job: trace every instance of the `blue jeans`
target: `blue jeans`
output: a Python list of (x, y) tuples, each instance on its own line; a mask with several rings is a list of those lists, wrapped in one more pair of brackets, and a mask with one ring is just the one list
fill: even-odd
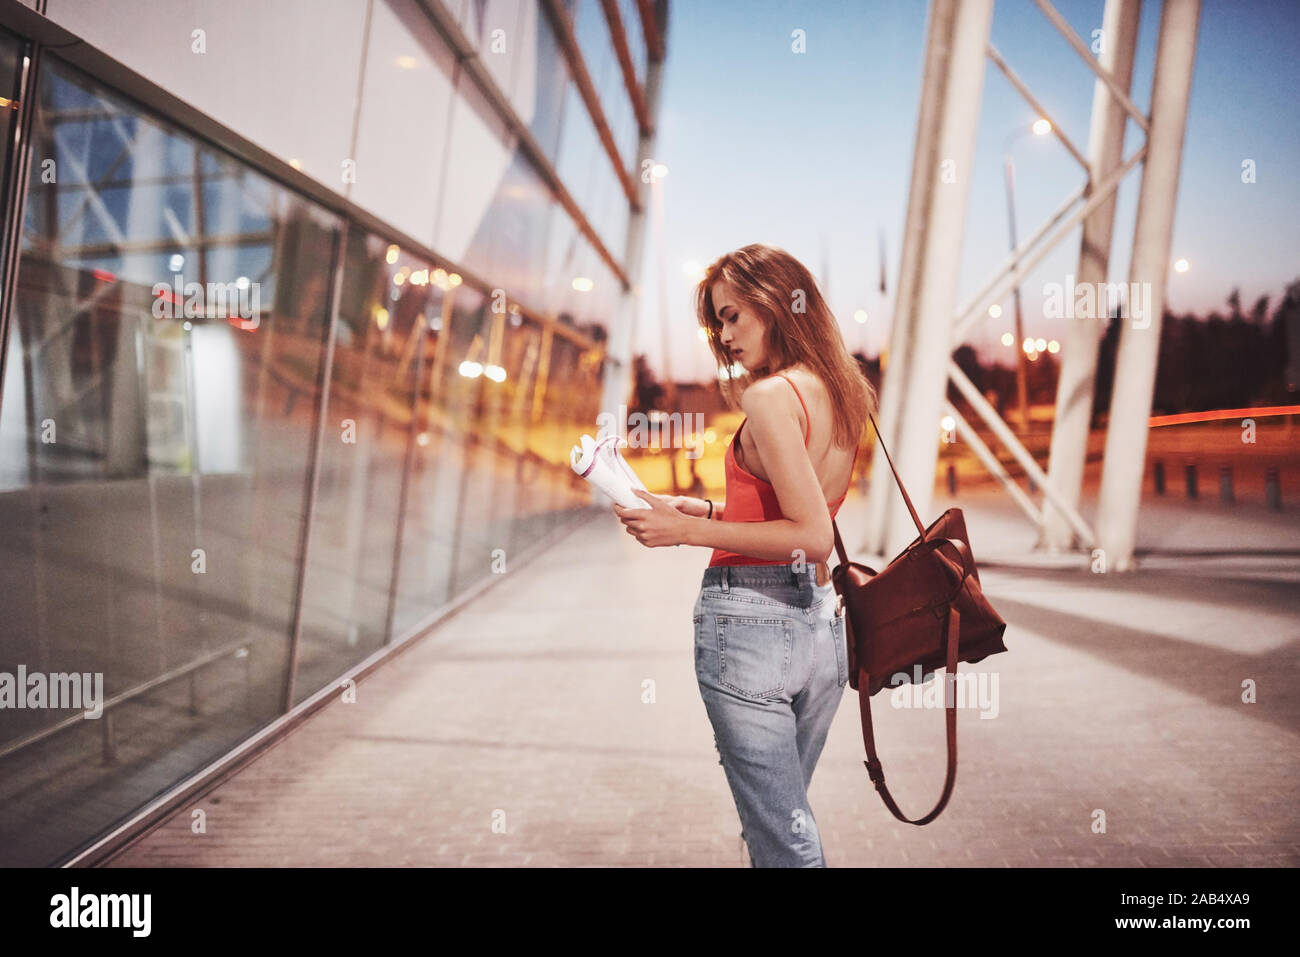
[(696, 675), (724, 771), (736, 804), (745, 843), (754, 867), (827, 867), (817, 827), (806, 792), (849, 677), (843, 618), (838, 615), (833, 584), (818, 586), (812, 565), (797, 573), (787, 564), (772, 566), (717, 566), (706, 568), (694, 611)]

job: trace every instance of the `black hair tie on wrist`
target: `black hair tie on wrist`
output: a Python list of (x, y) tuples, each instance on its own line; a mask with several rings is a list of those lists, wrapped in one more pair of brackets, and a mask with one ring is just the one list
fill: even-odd
[(706, 502), (708, 502), (709, 506), (709, 511), (706, 517), (707, 519), (711, 519), (712, 514), (714, 506), (711, 500), (706, 498)]

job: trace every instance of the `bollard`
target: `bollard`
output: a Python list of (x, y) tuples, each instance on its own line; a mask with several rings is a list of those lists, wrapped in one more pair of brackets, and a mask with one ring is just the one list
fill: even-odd
[(1163, 461), (1157, 460), (1154, 464), (1154, 471), (1155, 493), (1161, 496), (1165, 495), (1165, 473)]
[(1228, 504), (1234, 504), (1234, 498), (1231, 466), (1227, 465), (1222, 465), (1219, 469), (1220, 498), (1223, 503)]
[(1280, 492), (1278, 466), (1268, 466), (1266, 470), (1266, 499), (1267, 507), (1272, 510), (1280, 511), (1282, 507)]
[(1198, 499), (1197, 480), (1197, 467), (1195, 463), (1187, 463), (1185, 466), (1185, 474), (1186, 494), (1188, 499), (1194, 500)]
[(949, 463), (947, 473), (948, 493), (955, 496), (957, 487), (957, 476), (954, 464)]

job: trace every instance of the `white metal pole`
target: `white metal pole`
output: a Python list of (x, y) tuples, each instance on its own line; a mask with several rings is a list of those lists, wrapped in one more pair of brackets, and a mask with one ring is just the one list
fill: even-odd
[[(1097, 317), (1077, 316), (1068, 322), (1064, 333), (1047, 479), (1058, 496), (1078, 510), (1088, 445), (1100, 338), (1104, 333), (1108, 309), (1099, 300)], [(1090, 182), (1098, 183), (1121, 164), (1123, 153), (1124, 133), (1128, 116), (1123, 104), (1112, 93), (1109, 86), (1099, 78), (1095, 82), (1088, 155)], [(1108, 0), (1104, 11), (1099, 62), (1125, 93), (1130, 89), (1142, 0)], [(1116, 201), (1113, 193), (1083, 221), (1076, 287), (1107, 281)], [(1077, 547), (1078, 541), (1066, 516), (1047, 499), (1043, 503), (1044, 521), (1038, 546), (1055, 553)]]
[(1107, 570), (1120, 571), (1135, 569), (1134, 550), (1165, 295), (1165, 288), (1200, 10), (1200, 0), (1164, 0), (1153, 82), (1148, 150), (1139, 197), (1130, 278), (1141, 295), (1131, 296), (1121, 333), (1106, 440), (1098, 522), (1099, 544)]
[[(899, 306), (909, 345), (904, 356), (891, 352), (889, 367), (903, 379), (903, 388), (894, 389), (897, 408), (890, 416), (897, 424), (885, 435), (895, 464), (923, 521), (928, 518), (933, 494), (940, 428), (952, 349), (952, 321), (967, 206), (971, 188), (974, 147), (978, 126), (993, 0), (964, 0), (943, 20), (949, 29), (927, 53), (926, 74), (938, 69), (942, 77), (936, 132), (929, 154), (916, 156), (912, 189), (929, 192), (923, 218), (921, 246), (910, 267), (915, 273), (910, 303)], [(916, 535), (915, 525), (896, 487), (887, 499), (883, 552), (891, 556), (902, 550)], [(894, 480), (888, 469), (873, 467), (873, 486)], [(938, 11), (954, 6), (949, 0), (934, 0), (930, 12), (938, 20)], [(883, 455), (874, 462), (884, 463)]]
[[(958, 4), (953, 0), (930, 0), (920, 102), (911, 179), (900, 254), (899, 275), (886, 347), (887, 363), (881, 374), (880, 408), (875, 418), (889, 445), (895, 443), (901, 407), (908, 390), (909, 353), (912, 345), (911, 325), (915, 311), (921, 263), (925, 255), (927, 208), (940, 174), (941, 155), (937, 147), (949, 54)], [(885, 554), (886, 512), (898, 493), (879, 441), (873, 436), (872, 474), (867, 499), (864, 535), (860, 549), (876, 557)]]

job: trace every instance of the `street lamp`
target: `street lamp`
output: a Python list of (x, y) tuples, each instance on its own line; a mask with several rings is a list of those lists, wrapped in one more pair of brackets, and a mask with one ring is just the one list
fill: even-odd
[[(1017, 242), (1014, 206), (1014, 165), (1010, 151), (1015, 142), (1029, 134), (1043, 136), (1052, 131), (1051, 122), (1039, 117), (1035, 122), (1013, 129), (1004, 140), (1004, 167), (1007, 191), (1008, 214), (1010, 237), (1010, 246), (1013, 257), (1011, 267), (1013, 272), (1017, 269), (1018, 263), (1015, 257)], [(1022, 434), (1028, 432), (1027, 373), (1027, 354), (1022, 350), (1018, 353), (1017, 372), (1017, 386)], [(1020, 286), (1018, 281), (1014, 286), (1015, 328), (1015, 341), (1024, 341)]]

